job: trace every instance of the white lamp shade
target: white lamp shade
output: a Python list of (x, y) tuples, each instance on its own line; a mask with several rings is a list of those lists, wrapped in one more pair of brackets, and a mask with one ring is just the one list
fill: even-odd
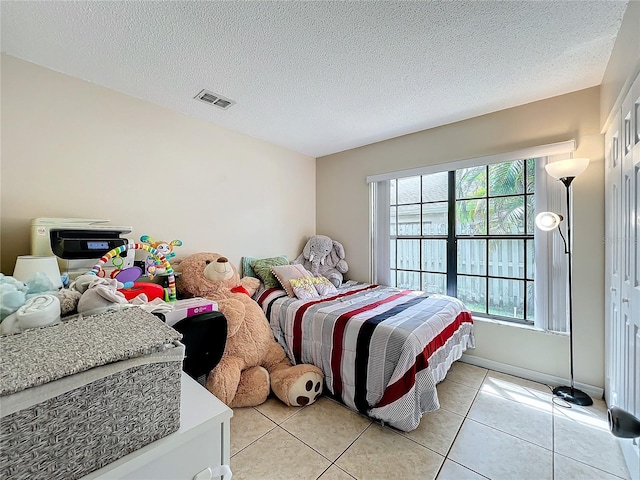
[(546, 231), (550, 231), (558, 227), (563, 217), (553, 212), (541, 212), (536, 216), (535, 221), (536, 226), (541, 230)]
[(62, 288), (62, 282), (56, 256), (18, 256), (14, 270), (13, 277), (20, 281), (25, 282), (34, 278), (39, 271), (46, 274), (53, 284), (55, 288)]
[(568, 178), (572, 178), (576, 177), (585, 171), (589, 164), (589, 158), (573, 158), (571, 159), (564, 160), (556, 162), (549, 163), (544, 167), (549, 175), (556, 179)]

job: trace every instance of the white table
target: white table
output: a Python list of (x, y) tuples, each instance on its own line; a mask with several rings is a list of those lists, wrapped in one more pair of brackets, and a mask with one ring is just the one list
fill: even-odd
[(222, 465), (230, 465), (230, 422), (233, 412), (205, 388), (183, 372), (181, 386), (180, 426), (179, 430), (140, 449), (82, 478), (82, 480), (106, 479), (153, 480), (199, 480), (220, 479), (222, 476), (213, 476), (209, 473)]

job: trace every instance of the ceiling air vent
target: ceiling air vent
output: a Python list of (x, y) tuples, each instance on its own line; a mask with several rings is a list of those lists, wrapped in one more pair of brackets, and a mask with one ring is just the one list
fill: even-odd
[(201, 90), (194, 98), (199, 100), (210, 105), (213, 105), (219, 108), (223, 109), (227, 109), (236, 103), (236, 102), (227, 98), (214, 93), (207, 90)]

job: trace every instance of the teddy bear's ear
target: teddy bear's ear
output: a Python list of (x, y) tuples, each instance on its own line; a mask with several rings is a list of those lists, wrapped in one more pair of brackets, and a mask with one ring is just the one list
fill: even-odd
[(170, 261), (171, 266), (175, 272), (181, 273), (181, 264), (184, 259), (182, 258), (175, 258)]

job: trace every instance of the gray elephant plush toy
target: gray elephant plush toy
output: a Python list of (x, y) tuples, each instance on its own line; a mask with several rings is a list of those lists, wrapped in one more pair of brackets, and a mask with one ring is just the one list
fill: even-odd
[(348, 263), (344, 260), (345, 252), (342, 244), (324, 235), (315, 235), (309, 239), (303, 249), (303, 252), (291, 263), (296, 264), (301, 264), (315, 276), (323, 276), (330, 280), (332, 284), (339, 288), (343, 281), (343, 274), (348, 271)]

